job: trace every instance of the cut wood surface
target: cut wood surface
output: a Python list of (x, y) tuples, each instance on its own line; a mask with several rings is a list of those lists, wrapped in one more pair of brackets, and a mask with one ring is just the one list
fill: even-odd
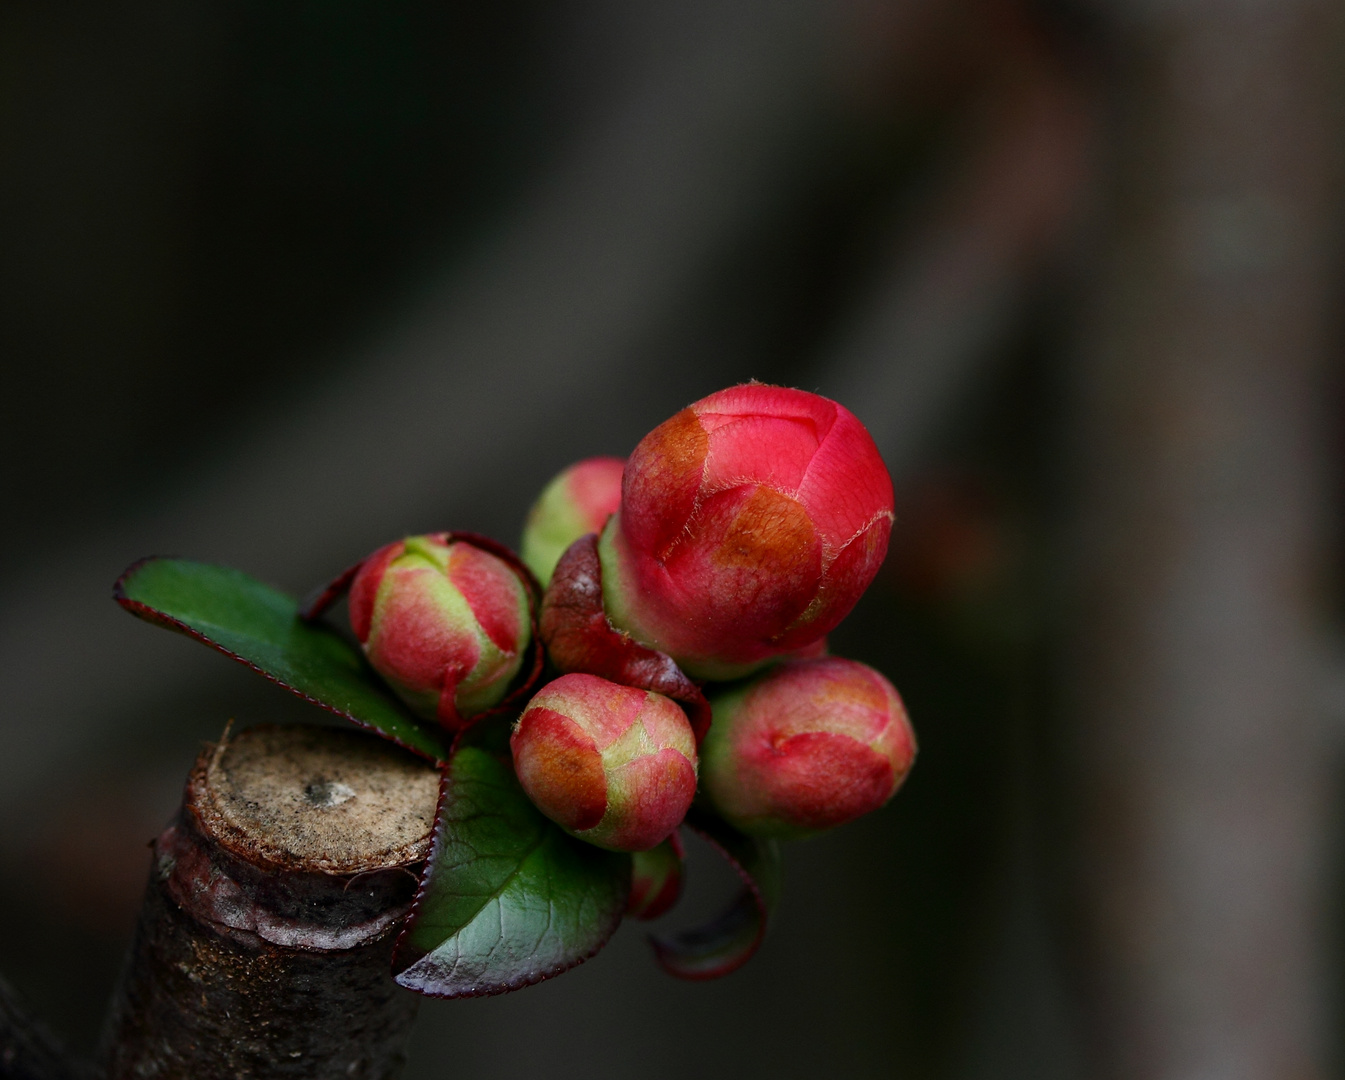
[(391, 949), (414, 892), (417, 871), (428, 852), (439, 775), (432, 767), (373, 735), (335, 728), (259, 726), (204, 750), (189, 778), (179, 815), (155, 842), (150, 882), (126, 968), (116, 992), (99, 1051), (109, 1080), (126, 1077), (257, 1078), (387, 1078), (400, 1072), (418, 998), (396, 986), (390, 975)]

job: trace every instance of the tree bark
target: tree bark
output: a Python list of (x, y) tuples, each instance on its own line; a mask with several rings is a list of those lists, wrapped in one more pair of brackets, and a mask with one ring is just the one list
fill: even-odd
[(100, 1043), (100, 1059), (109, 1079), (157, 1077), (202, 1080), (279, 1077), (390, 1078), (399, 1074), (418, 999), (392, 982), (390, 953), (414, 892), (417, 871), (427, 855), (437, 789), (437, 771), (381, 739), (359, 732), (329, 728), (261, 726), (204, 751), (188, 779), (180, 813), (155, 842), (150, 881), (133, 943)]
[(1322, 571), (1329, 489), (1323, 411), (1332, 225), (1323, 43), (1331, 40), (1324, 5), (1315, 0), (1252, 5), (1212, 0), (1206, 3), (1116, 5), (1120, 119), (1111, 232), (1097, 262), (1096, 310), (1085, 328), (1076, 401), (1080, 530), (1074, 538), (1081, 580), (1070, 633), (1077, 838), (1098, 1075), (1139, 1080), (1186, 1077), (1307, 1078), (1325, 1075), (1323, 943), (1329, 762), (1317, 708), (1317, 654), (1326, 605)]

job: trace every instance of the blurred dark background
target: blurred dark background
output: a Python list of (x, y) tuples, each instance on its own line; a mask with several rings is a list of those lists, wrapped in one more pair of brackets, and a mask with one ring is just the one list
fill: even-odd
[[(89, 1050), (136, 913), (151, 838), (169, 817), (196, 750), (230, 719), (322, 722), (312, 710), (213, 654), (129, 619), (109, 601), (110, 582), (132, 559), (154, 551), (230, 563), (298, 593), (395, 535), (444, 528), (484, 531), (512, 543), (541, 484), (579, 456), (628, 452), (644, 432), (695, 398), (749, 377), (835, 396), (868, 423), (894, 472), (898, 517), (887, 566), (832, 645), (884, 670), (904, 693), (921, 741), (921, 762), (883, 813), (789, 850), (785, 907), (754, 963), (719, 984), (677, 984), (655, 970), (636, 926), (567, 977), (500, 999), (423, 1005), (408, 1077), (784, 1076), (1228, 1080), (1341, 1076), (1340, 819), (1345, 660), (1338, 659), (1339, 582), (1342, 10), (1322, 0), (693, 0), (678, 5), (370, 2), (11, 3), (0, 7), (0, 575), (0, 970), (73, 1048)], [(730, 885), (707, 858), (695, 861), (688, 913), (713, 907)]]

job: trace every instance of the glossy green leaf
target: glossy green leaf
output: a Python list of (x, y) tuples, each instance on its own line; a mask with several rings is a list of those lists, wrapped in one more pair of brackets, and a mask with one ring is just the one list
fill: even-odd
[(693, 806), (685, 822), (725, 857), (743, 881), (743, 889), (721, 915), (704, 925), (669, 935), (649, 935), (658, 963), (670, 974), (689, 980), (707, 980), (721, 977), (738, 969), (754, 955), (764, 938), (770, 916), (778, 900), (781, 886), (781, 860), (777, 841), (747, 836), (701, 806)]
[(478, 746), (459, 748), (445, 772), (431, 857), (410, 919), (397, 945), (393, 968), (398, 984), (427, 995), (451, 998), (488, 995), (519, 989), (565, 971), (598, 952), (619, 925), (626, 906), (630, 884), (630, 857), (601, 850), (570, 837), (533, 808), (508, 765)]
[(358, 649), (328, 628), (300, 621), (297, 600), (238, 571), (224, 567), (177, 559), (149, 558), (131, 566), (116, 583), (113, 595), (124, 608), (149, 621), (183, 633), (250, 667), (304, 699), (377, 732), (412, 751), (436, 761), (447, 759), (448, 744), (439, 732), (411, 718), (368, 667)]

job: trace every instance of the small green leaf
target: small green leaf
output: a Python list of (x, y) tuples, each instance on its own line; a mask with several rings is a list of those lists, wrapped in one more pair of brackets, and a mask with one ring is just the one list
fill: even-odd
[(778, 844), (774, 840), (755, 838), (742, 833), (718, 816), (699, 806), (693, 806), (685, 822), (723, 855), (743, 881), (743, 889), (724, 912), (706, 925), (667, 936), (649, 935), (658, 963), (671, 975), (690, 980), (713, 980), (737, 970), (755, 954), (765, 936), (768, 920), (778, 900), (781, 884), (781, 864)]
[(421, 993), (448, 998), (491, 995), (521, 988), (568, 970), (596, 953), (615, 931), (625, 910), (630, 884), (630, 857), (605, 851), (571, 838), (534, 809), (507, 765), (476, 745), (459, 748), (445, 771), (432, 850), (411, 917), (397, 945), (393, 967), (398, 984)]
[(448, 744), (440, 733), (412, 719), (369, 670), (358, 649), (329, 629), (300, 621), (297, 600), (238, 571), (229, 568), (183, 560), (154, 557), (133, 564), (117, 582), (113, 593), (119, 604), (143, 619), (186, 634), (250, 667), (304, 699), (377, 732), (412, 751), (439, 762), (448, 758)]

